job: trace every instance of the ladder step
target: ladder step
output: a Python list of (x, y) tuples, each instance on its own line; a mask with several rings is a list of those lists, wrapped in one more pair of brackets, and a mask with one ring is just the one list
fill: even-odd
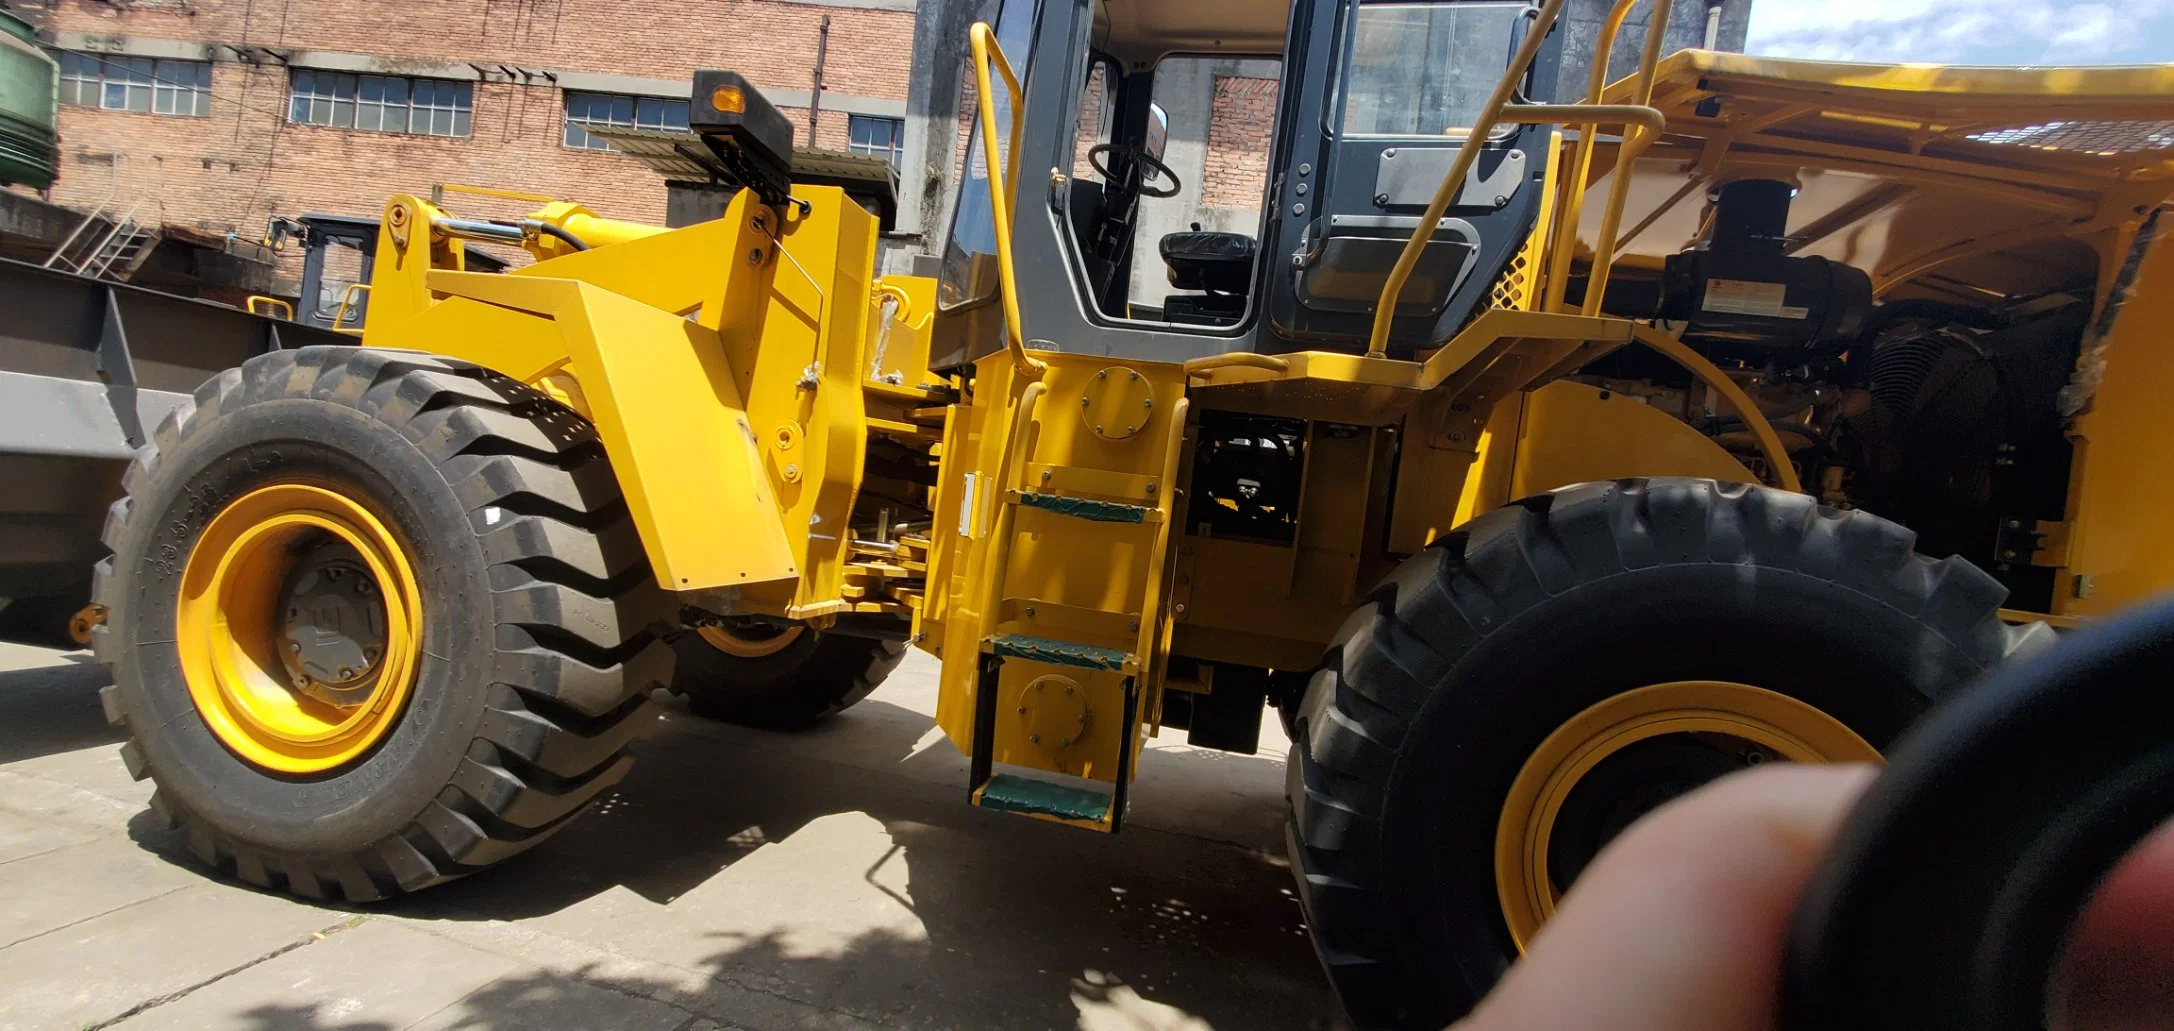
[(1138, 666), (1132, 654), (1121, 649), (1019, 634), (996, 635), (986, 639), (989, 649), (997, 656), (1098, 670), (1121, 671)]
[(1159, 520), (1160, 511), (1154, 507), (1113, 502), (1028, 491), (1012, 492), (1011, 499), (1020, 506), (1093, 521), (1121, 523), (1141, 523)]
[(1108, 827), (1113, 797), (1093, 790), (1008, 774), (1001, 773), (991, 776), (973, 796), (974, 804), (985, 809), (1044, 818), (1066, 823)]

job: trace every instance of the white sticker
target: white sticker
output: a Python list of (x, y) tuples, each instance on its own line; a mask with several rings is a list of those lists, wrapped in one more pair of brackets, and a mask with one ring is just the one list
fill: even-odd
[(502, 520), (502, 509), (496, 506), (487, 506), (483, 511), (485, 526), (495, 526)]
[(1719, 279), (1708, 280), (1701, 306), (1703, 310), (1723, 313), (1775, 317), (1804, 318), (1804, 309), (1798, 308), (1795, 316), (1786, 315), (1786, 285), (1780, 283)]
[(1802, 320), (1808, 317), (1808, 308), (1801, 306), (1783, 306), (1778, 313), (1779, 317), (1787, 319)]
[(977, 475), (973, 472), (964, 473), (961, 502), (959, 512), (958, 536), (970, 538), (973, 536), (974, 514), (974, 498)]

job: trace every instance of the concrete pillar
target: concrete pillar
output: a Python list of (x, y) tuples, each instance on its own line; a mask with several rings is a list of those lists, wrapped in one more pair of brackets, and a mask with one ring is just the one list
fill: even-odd
[[(902, 166), (899, 170), (897, 231), (922, 235), (922, 247), (897, 249), (891, 264), (911, 266), (914, 253), (940, 254), (957, 185), (954, 152), (962, 91), (967, 80), (968, 30), (975, 21), (995, 19), (999, 0), (942, 0), (920, 3), (916, 9), (914, 53), (909, 75), (907, 116), (905, 120)], [(911, 272), (909, 267), (884, 267), (885, 272)]]

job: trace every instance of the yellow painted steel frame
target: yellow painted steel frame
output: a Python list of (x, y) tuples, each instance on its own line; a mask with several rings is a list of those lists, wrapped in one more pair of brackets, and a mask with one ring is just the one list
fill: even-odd
[[(971, 749), (982, 645), (993, 634), (1019, 634), (1094, 645), (1133, 655), (1146, 688), (1139, 713), (1151, 713), (1160, 681), (1155, 666), (1168, 635), (1169, 613), (1162, 606), (1167, 534), (1179, 515), (1174, 479), (1187, 427), (1184, 374), (1178, 366), (1057, 353), (1044, 353), (1041, 377), (1022, 375), (1007, 351), (977, 361), (971, 402), (952, 406), (942, 445), (927, 606), (915, 629), (925, 648), (944, 660), (936, 720), (957, 747)], [(998, 688), (1003, 699), (993, 749), (995, 761), (1106, 781), (1114, 779), (1120, 747), (1139, 748), (1140, 739), (1119, 740), (1123, 670), (1091, 670), (1011, 658), (1002, 667)], [(1040, 677), (1062, 677), (1075, 686), (1087, 712), (1083, 735), (1062, 746), (1051, 740), (1033, 741), (1019, 695)], [(1148, 510), (1140, 522), (1084, 520), (1042, 508), (1004, 503), (1023, 491)], [(1091, 422), (1099, 386), (1113, 378), (1137, 384), (1138, 421), (1129, 435)]]
[[(657, 576), (668, 589), (728, 591), (717, 608), (818, 619), (845, 609), (840, 584), (850, 542), (847, 523), (860, 480), (868, 430), (861, 396), (877, 228), (872, 216), (836, 188), (800, 187), (806, 208), (769, 209), (743, 190), (719, 220), (672, 231), (599, 219), (575, 206), (554, 204), (536, 215), (593, 242), (589, 250), (560, 254), (547, 236), (532, 245), (545, 259), (506, 275), (462, 272), (459, 243), (431, 227), (446, 213), (415, 196), (395, 197), (386, 207), (365, 344), (423, 350), (468, 360), (535, 387), (594, 422)], [(790, 464), (758, 443), (790, 423), (803, 442)]]
[(2088, 407), (2070, 428), (2074, 452), (2065, 547), (2039, 563), (2063, 566), (2056, 581), (2054, 611), (2065, 616), (2105, 615), (2174, 587), (2174, 473), (2174, 431), (2166, 418), (2166, 398), (2174, 393), (2174, 349), (2167, 346), (2170, 327), (2174, 327), (2174, 234), (2163, 228), (2143, 256), (2117, 316), (2103, 334), (2087, 334), (2083, 373), (2095, 384)]

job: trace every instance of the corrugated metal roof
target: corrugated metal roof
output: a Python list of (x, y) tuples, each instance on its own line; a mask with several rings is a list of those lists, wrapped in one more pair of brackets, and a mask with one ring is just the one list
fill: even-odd
[[(608, 141), (618, 150), (641, 161), (671, 181), (707, 181), (713, 178), (725, 178), (729, 175), (696, 135), (685, 132), (612, 126), (583, 125), (584, 130)], [(852, 152), (795, 145), (792, 156), (794, 179), (819, 178), (840, 183), (848, 181), (890, 185), (891, 181), (890, 165), (884, 158)]]

